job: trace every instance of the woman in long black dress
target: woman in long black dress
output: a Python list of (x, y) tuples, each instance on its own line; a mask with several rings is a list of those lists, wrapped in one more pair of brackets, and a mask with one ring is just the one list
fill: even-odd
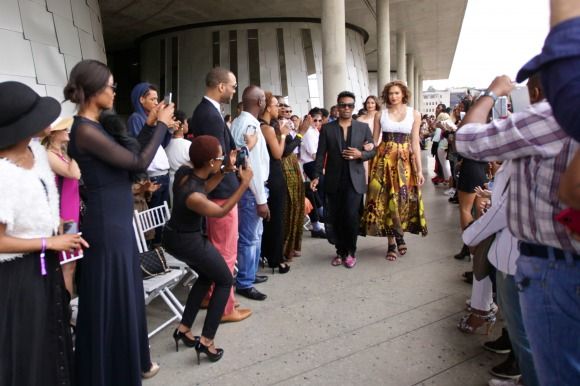
[(281, 162), (286, 142), (286, 138), (289, 131), (288, 126), (279, 127), (277, 120), (278, 118), (278, 100), (273, 96), (271, 92), (266, 92), (266, 108), (262, 116), (260, 117), (261, 129), (267, 144), (267, 149), (270, 156), (270, 170), (267, 183), (268, 193), (268, 205), (270, 212), (270, 219), (264, 222), (264, 231), (262, 237), (261, 251), (262, 257), (266, 258), (269, 266), (273, 271), (277, 268), (279, 273), (284, 274), (290, 270), (290, 266), (284, 262), (283, 250), (284, 244), (284, 212), (286, 197), (286, 184)]
[[(219, 141), (213, 136), (203, 135), (193, 138), (189, 151), (189, 156), (194, 168), (183, 166), (176, 171), (173, 189), (174, 204), (171, 218), (163, 231), (163, 247), (178, 259), (183, 261), (198, 273), (198, 278), (190, 291), (181, 321), (173, 335), (178, 350), (179, 339), (183, 341), (186, 346), (195, 347), (199, 363), (201, 353), (205, 353), (212, 362), (218, 361), (222, 357), (224, 350), (214, 347), (214, 338), (229, 297), (234, 280), (231, 272), (222, 256), (202, 232), (202, 217), (222, 217), (232, 210), (248, 187), (253, 175), (250, 167), (239, 170), (240, 184), (237, 190), (220, 206), (205, 197), (222, 181), (224, 174), (233, 171), (233, 167), (225, 167), (224, 156)], [(216, 283), (209, 305), (201, 337), (194, 336), (191, 329), (203, 299), (212, 283)], [(235, 165), (235, 151), (231, 161), (228, 165)]]
[(65, 99), (77, 104), (79, 111), (72, 126), (69, 152), (80, 166), (87, 194), (86, 209), (82, 224), (82, 233), (91, 246), (79, 264), (78, 283), (79, 303), (76, 344), (76, 364), (79, 383), (84, 386), (93, 385), (107, 386), (112, 385), (141, 385), (141, 377), (151, 377), (157, 373), (159, 366), (151, 362), (149, 350), (142, 278), (134, 233), (132, 227), (133, 203), (130, 172), (145, 170), (152, 160), (166, 132), (173, 115), (173, 105), (161, 105), (150, 114), (139, 138), (143, 145), (140, 152), (136, 154), (117, 143), (112, 136), (105, 131), (99, 122), (99, 117), (102, 111), (113, 107), (116, 85), (107, 66), (95, 60), (86, 60), (77, 64), (72, 70), (64, 92)]

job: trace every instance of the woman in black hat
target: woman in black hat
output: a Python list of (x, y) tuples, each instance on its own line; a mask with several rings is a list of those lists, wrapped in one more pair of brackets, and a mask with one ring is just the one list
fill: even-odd
[(0, 86), (0, 269), (0, 351), (0, 385), (74, 385), (72, 374), (72, 343), (69, 326), (68, 301), (62, 273), (56, 251), (68, 251), (88, 246), (79, 234), (55, 235), (60, 224), (58, 194), (55, 182), (55, 177), (50, 168), (45, 150), (39, 142), (30, 140), (47, 128), (59, 116), (61, 109), (60, 104), (53, 98), (41, 97), (26, 85), (16, 82), (2, 82)]
[(93, 60), (84, 60), (75, 65), (70, 74), (68, 83), (64, 89), (65, 99), (77, 104), (78, 112), (71, 129), (69, 152), (79, 165), (87, 193), (86, 206), (81, 229), (91, 248), (79, 262), (78, 284), (79, 302), (75, 351), (78, 382), (84, 386), (97, 385), (118, 385), (129, 386), (141, 384), (141, 377), (148, 378), (153, 376), (159, 371), (159, 365), (151, 362), (145, 313), (143, 285), (135, 237), (132, 226), (133, 204), (131, 173), (145, 170), (151, 162), (167, 131), (173, 115), (174, 107), (162, 103), (152, 110), (138, 138), (142, 148), (136, 153), (119, 144), (99, 123), (100, 113), (113, 107), (116, 86), (109, 68), (103, 63)]

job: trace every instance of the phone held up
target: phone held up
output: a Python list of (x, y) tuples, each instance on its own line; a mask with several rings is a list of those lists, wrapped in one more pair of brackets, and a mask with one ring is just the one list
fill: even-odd
[(165, 96), (163, 102), (166, 105), (168, 105), (172, 103), (172, 92), (168, 92)]
[(248, 161), (249, 155), (249, 151), (247, 147), (243, 145), (238, 151), (236, 156), (236, 160), (235, 164), (236, 168), (240, 169), (241, 168), (245, 168)]

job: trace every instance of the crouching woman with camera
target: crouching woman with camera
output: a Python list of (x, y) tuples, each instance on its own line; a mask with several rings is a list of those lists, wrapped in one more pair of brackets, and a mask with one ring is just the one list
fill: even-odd
[[(202, 217), (223, 217), (236, 205), (248, 187), (253, 175), (250, 167), (239, 169), (240, 187), (220, 206), (208, 199), (206, 195), (217, 186), (226, 173), (233, 172), (235, 168), (225, 166), (223, 152), (218, 140), (212, 136), (203, 135), (194, 138), (189, 151), (189, 156), (194, 168), (183, 166), (176, 172), (173, 190), (174, 203), (171, 218), (165, 227), (163, 235), (163, 247), (171, 254), (188, 265), (198, 273), (199, 277), (190, 291), (181, 321), (173, 335), (178, 350), (179, 339), (188, 347), (195, 347), (199, 364), (201, 352), (205, 354), (213, 362), (218, 361), (223, 356), (223, 350), (214, 347), (214, 338), (228, 299), (233, 282), (233, 276), (224, 259), (206, 237), (202, 235)], [(215, 288), (209, 304), (201, 336), (196, 338), (191, 331), (191, 327), (199, 310), (202, 301), (212, 283), (215, 283)], [(229, 156), (234, 159), (228, 165), (235, 165), (235, 151)]]

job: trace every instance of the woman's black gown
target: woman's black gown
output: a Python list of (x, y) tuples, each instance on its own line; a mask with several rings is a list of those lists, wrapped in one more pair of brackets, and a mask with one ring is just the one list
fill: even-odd
[(86, 211), (83, 218), (81, 230), (90, 247), (85, 250), (84, 258), (80, 260), (77, 278), (79, 298), (76, 344), (76, 364), (78, 384), (84, 386), (141, 385), (141, 373), (149, 370), (151, 366), (144, 301), (144, 291), (134, 231), (132, 227), (133, 205), (130, 172), (144, 170), (151, 161), (167, 130), (166, 126), (160, 122), (156, 127), (144, 127), (139, 139), (145, 143), (140, 153), (136, 154), (119, 145), (103, 128), (99, 123), (77, 116), (72, 127), (69, 148), (70, 154), (79, 164), (86, 189)]

